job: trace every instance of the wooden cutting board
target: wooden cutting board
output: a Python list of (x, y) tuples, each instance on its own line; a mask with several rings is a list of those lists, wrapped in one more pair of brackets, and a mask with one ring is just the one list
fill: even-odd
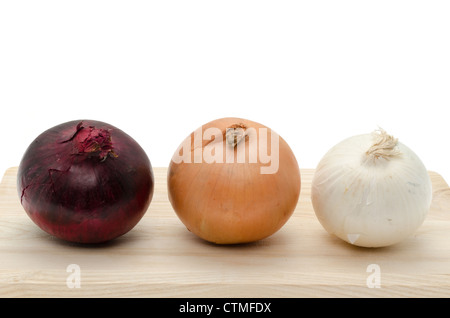
[(310, 201), (310, 188), (314, 170), (302, 170), (302, 188), (299, 203), (292, 217), (281, 230), (270, 237), (255, 243), (233, 246), (219, 246), (205, 242), (186, 230), (172, 209), (167, 197), (166, 182), (166, 168), (155, 168), (155, 192), (150, 208), (144, 217), (132, 231), (109, 243), (93, 246), (86, 246), (65, 242), (50, 236), (38, 228), (29, 218), (20, 205), (15, 186), (17, 168), (10, 168), (4, 176), (0, 188), (0, 297), (450, 297), (450, 188), (439, 174), (430, 172), (433, 188), (433, 202), (427, 219), (415, 235), (394, 246), (376, 249), (359, 248), (327, 234), (316, 218)]

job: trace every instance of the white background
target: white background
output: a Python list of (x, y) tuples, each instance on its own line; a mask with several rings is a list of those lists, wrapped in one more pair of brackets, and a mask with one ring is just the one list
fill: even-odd
[(314, 168), (328, 149), (340, 140), (356, 134), (367, 133), (381, 127), (415, 151), (429, 169), (438, 172), (450, 182), (450, 134), (448, 109), (450, 105), (450, 1), (280, 1), (211, 1), (79, 1), (0, 1), (0, 173), (19, 163), (24, 151), (38, 134), (59, 123), (77, 119), (96, 119), (115, 125), (134, 137), (148, 153), (153, 166), (167, 166), (175, 149), (190, 132), (207, 122), (220, 117), (235, 116), (257, 121), (277, 131), (292, 147), (301, 168)]

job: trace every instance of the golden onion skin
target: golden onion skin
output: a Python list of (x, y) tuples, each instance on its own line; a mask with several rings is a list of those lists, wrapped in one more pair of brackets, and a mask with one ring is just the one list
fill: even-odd
[[(288, 220), (296, 208), (300, 193), (301, 181), (299, 166), (293, 152), (285, 141), (277, 135), (279, 139), (279, 162), (278, 169), (275, 173), (261, 174), (261, 166), (268, 165), (260, 163), (259, 156), (257, 162), (250, 162), (249, 155), (251, 145), (256, 139), (245, 139), (246, 146), (245, 161), (239, 163), (235, 159), (234, 163), (221, 162), (201, 163), (177, 162), (173, 159), (169, 166), (167, 178), (169, 199), (176, 214), (188, 230), (204, 240), (218, 244), (234, 244), (252, 242), (263, 239), (277, 232)], [(201, 127), (202, 134), (207, 129), (213, 127), (224, 131), (235, 124), (253, 128), (259, 133), (259, 128), (266, 128), (270, 134), (271, 130), (265, 126), (255, 122), (239, 118), (223, 118), (212, 121)], [(191, 140), (190, 155), (193, 160), (195, 151), (194, 132), (187, 138)], [(230, 145), (225, 142), (217, 141), (222, 143), (222, 148), (224, 155)], [(201, 144), (202, 150), (212, 141), (204, 139)]]

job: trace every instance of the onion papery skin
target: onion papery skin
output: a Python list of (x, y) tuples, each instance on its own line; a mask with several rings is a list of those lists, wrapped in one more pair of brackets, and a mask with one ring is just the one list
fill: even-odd
[(424, 221), (430, 207), (432, 196), (431, 182), (427, 171), (423, 163), (413, 151), (402, 143), (398, 142), (395, 150), (399, 154), (386, 159), (380, 158), (367, 160), (367, 152), (374, 142), (374, 134), (363, 134), (348, 138), (334, 146), (323, 156), (316, 169), (312, 182), (311, 197), (314, 210), (318, 219), (326, 231), (351, 244), (363, 247), (384, 247), (399, 243), (415, 233)]
[[(246, 158), (244, 162), (212, 162), (192, 163), (170, 161), (167, 179), (169, 199), (175, 212), (187, 229), (199, 237), (207, 241), (218, 244), (235, 244), (253, 242), (263, 239), (275, 233), (286, 223), (293, 213), (297, 205), (301, 187), (301, 180), (299, 167), (293, 152), (285, 141), (277, 135), (279, 139), (279, 166), (276, 173), (261, 174), (261, 167), (265, 165), (258, 158), (257, 162), (251, 162), (249, 158), (250, 140), (245, 139)], [(231, 117), (218, 119), (205, 124), (197, 130), (202, 132), (213, 127), (225, 132), (227, 128), (243, 125), (248, 128), (254, 128), (258, 133), (260, 128), (265, 128), (270, 133), (275, 133), (265, 126), (249, 120)], [(206, 145), (210, 144), (209, 140), (205, 140), (197, 147), (193, 143), (195, 131), (184, 142), (192, 141), (189, 157), (194, 159), (195, 151), (199, 146), (204, 152)], [(224, 154), (230, 145), (226, 143), (224, 137), (224, 142), (215, 140), (211, 143), (220, 142)]]
[(135, 140), (123, 131), (107, 123), (93, 120), (77, 120), (60, 124), (43, 132), (30, 145), (25, 152), (19, 166), (17, 180), (18, 193), (22, 206), (33, 222), (46, 232), (63, 240), (79, 243), (103, 243), (116, 238), (130, 231), (140, 220), (146, 212), (152, 200), (154, 184), (153, 170), (149, 159), (145, 152)]

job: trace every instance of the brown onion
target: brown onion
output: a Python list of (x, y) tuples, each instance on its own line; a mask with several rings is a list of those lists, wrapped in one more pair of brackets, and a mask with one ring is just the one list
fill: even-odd
[(168, 191), (169, 199), (176, 213), (187, 229), (205, 240), (219, 244), (231, 244), (251, 242), (265, 238), (275, 233), (288, 221), (297, 205), (301, 187), (301, 178), (297, 161), (291, 149), (283, 139), (269, 128), (253, 121), (237, 118), (222, 118), (210, 122), (193, 132), (179, 147), (172, 158), (168, 172)]

